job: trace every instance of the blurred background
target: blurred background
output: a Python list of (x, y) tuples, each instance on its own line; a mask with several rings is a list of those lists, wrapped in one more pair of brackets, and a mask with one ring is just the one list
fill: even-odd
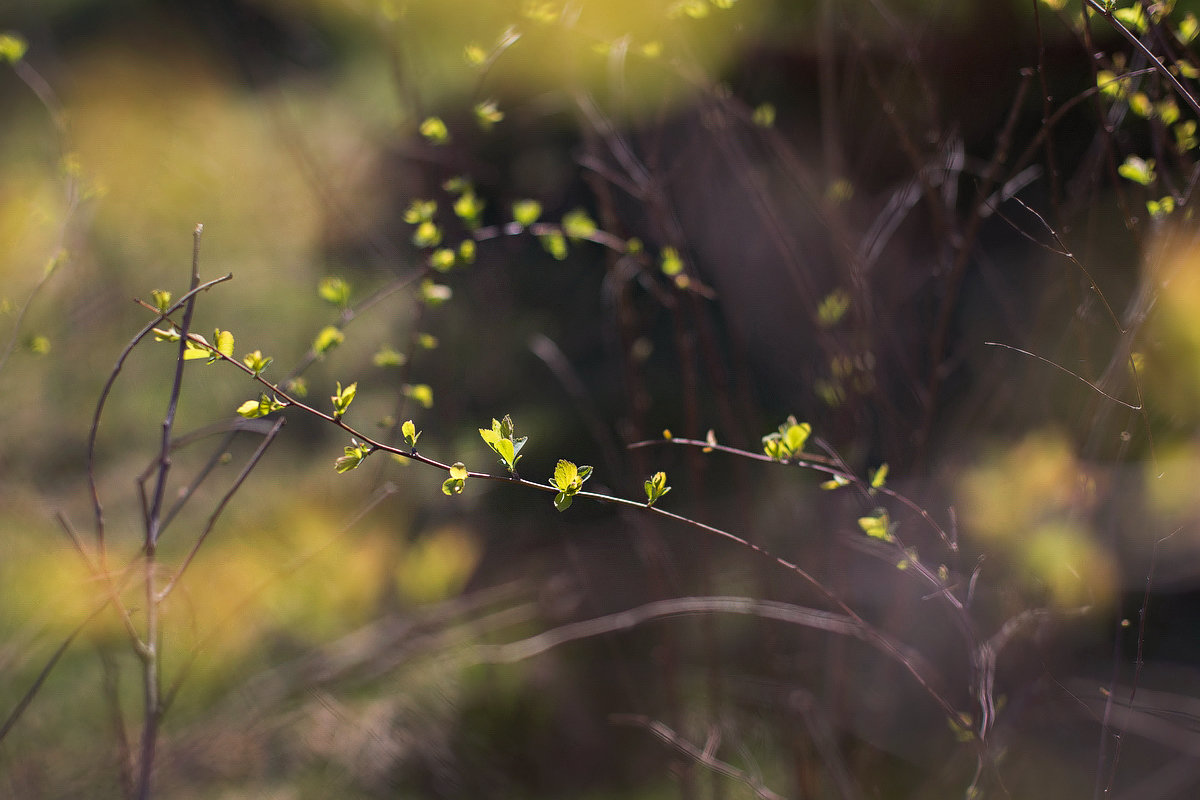
[[(673, 489), (658, 506), (735, 534), (788, 563), (674, 520), (580, 499), (564, 514), (540, 491), (472, 478), (457, 497), (442, 494), (443, 472), (377, 452), (346, 475), (333, 470), (350, 436), (296, 410), (243, 484), (237, 481), (271, 424), (232, 413), (262, 388), (229, 365), (187, 362), (167, 504), (181, 501), (158, 548), (162, 582), (188, 564), (161, 613), (162, 691), (170, 700), (155, 761), (155, 796), (175, 798), (1038, 797), (1186, 797), (1200, 781), (1194, 736), (1200, 553), (1195, 531), (1200, 290), (1190, 200), (1195, 178), (1196, 114), (1112, 24), (1070, 1), (689, 0), (536, 2), (521, 0), (8, 0), (0, 8), (0, 702), (0, 795), (17, 798), (133, 796), (142, 716), (141, 664), (88, 561), (98, 558), (92, 483), (103, 507), (107, 560), (140, 627), (144, 489), (152, 480), (178, 348), (146, 339), (123, 363), (97, 428), (93, 416), (123, 348), (153, 317), (151, 291), (186, 292), (198, 223), (200, 279), (234, 276), (199, 297), (194, 331), (231, 330), (237, 358), (256, 350), (274, 359), (263, 374), (328, 413), (335, 385), (358, 384), (349, 424), (394, 445), (411, 418), (424, 456), (503, 475), (477, 431), (509, 413), (527, 442), (520, 475), (545, 484), (560, 457), (596, 467), (586, 489), (641, 501), (646, 478), (664, 470)], [(1179, 0), (1121, 16), (1193, 91), (1194, 4)], [(804, 470), (677, 442), (688, 438), (756, 453), (790, 414), (813, 427), (804, 451), (827, 469)], [(865, 482), (830, 491), (829, 469)]]

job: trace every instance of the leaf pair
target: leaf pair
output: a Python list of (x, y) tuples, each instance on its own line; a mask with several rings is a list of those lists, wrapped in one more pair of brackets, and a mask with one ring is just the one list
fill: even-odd
[(500, 463), (515, 477), (517, 476), (516, 465), (521, 458), (520, 451), (526, 442), (528, 437), (515, 438), (515, 427), (510, 415), (505, 415), (501, 421), (493, 418), (491, 429), (478, 429), (482, 440), (501, 458)]
[(581, 490), (583, 485), (592, 473), (593, 467), (589, 466), (579, 467), (572, 462), (561, 459), (557, 462), (554, 474), (550, 480), (551, 485), (559, 491), (554, 500), (555, 508), (561, 512), (569, 508), (573, 501), (573, 497)]
[(789, 416), (785, 422), (779, 426), (778, 430), (767, 435), (762, 438), (764, 453), (773, 459), (780, 461), (785, 461), (801, 453), (806, 442), (811, 432), (811, 425), (807, 423), (797, 423), (795, 416)]

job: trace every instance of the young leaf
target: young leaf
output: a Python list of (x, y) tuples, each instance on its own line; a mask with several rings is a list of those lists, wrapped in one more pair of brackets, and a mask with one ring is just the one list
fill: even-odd
[(237, 413), (244, 418), (253, 419), (265, 416), (270, 413), (285, 408), (287, 405), (273, 395), (269, 396), (263, 392), (257, 401), (253, 400), (247, 401), (238, 407)]
[(553, 231), (539, 237), (543, 247), (549, 254), (557, 260), (561, 261), (566, 259), (568, 252), (566, 239), (560, 231)]
[(350, 293), (350, 286), (343, 278), (330, 276), (320, 280), (318, 287), (318, 294), (324, 300), (340, 308), (345, 308), (349, 305)]
[(432, 220), (427, 220), (419, 223), (413, 235), (412, 240), (414, 245), (420, 248), (428, 248), (435, 247), (441, 243), (442, 239), (442, 234), (440, 229)]
[(561, 512), (570, 507), (574, 497), (581, 489), (584, 482), (590, 477), (593, 468), (589, 466), (577, 467), (574, 463), (561, 458), (557, 463), (554, 474), (550, 480), (551, 485), (558, 490), (554, 502), (555, 508)]
[(375, 366), (383, 368), (390, 367), (399, 367), (404, 365), (407, 360), (406, 356), (387, 345), (384, 345), (373, 355), (372, 360)]
[(402, 393), (415, 401), (428, 410), (434, 403), (432, 388), (426, 384), (420, 384), (412, 385), (406, 384), (400, 388)]
[(1157, 177), (1154, 169), (1156, 163), (1154, 159), (1143, 159), (1137, 156), (1129, 155), (1122, 164), (1117, 167), (1118, 174), (1130, 181), (1146, 186), (1153, 182)]
[(488, 100), (477, 103), (474, 108), (476, 119), (481, 128), (485, 131), (490, 131), (496, 124), (504, 119), (504, 113), (500, 111), (496, 102), (492, 100)]
[(172, 292), (164, 290), (152, 290), (151, 295), (155, 306), (160, 312), (164, 312), (171, 306)]
[(251, 353), (246, 354), (242, 359), (242, 363), (253, 372), (255, 377), (259, 376), (264, 369), (271, 363), (273, 359), (269, 357), (264, 357), (260, 350), (256, 350)]
[(883, 463), (876, 469), (871, 478), (870, 485), (870, 489), (878, 489), (884, 486), (888, 474), (889, 468), (887, 463)]
[(449, 476), (444, 482), (442, 486), (443, 493), (449, 496), (461, 494), (465, 487), (465, 483), (468, 477), (468, 471), (462, 462), (457, 462), (449, 468)]
[(684, 268), (684, 264), (677, 250), (672, 247), (663, 247), (661, 254), (661, 261), (660, 268), (663, 274), (668, 277), (674, 277), (680, 275)]
[(439, 272), (445, 273), (454, 267), (456, 259), (456, 254), (454, 250), (449, 248), (439, 248), (430, 255), (429, 262), (430, 267)]
[(433, 200), (414, 200), (406, 210), (403, 215), (403, 220), (409, 224), (416, 225), (425, 222), (432, 222), (434, 216), (437, 210), (437, 202)]
[(660, 471), (651, 476), (644, 484), (645, 491), (647, 496), (647, 507), (652, 506), (663, 496), (671, 490), (671, 487), (667, 485), (667, 478), (666, 473)]
[(537, 201), (528, 199), (515, 202), (512, 206), (512, 210), (513, 220), (523, 227), (528, 227), (536, 222), (541, 214), (542, 208), (541, 204)]
[(371, 449), (369, 445), (360, 443), (355, 439), (352, 438), (352, 444), (345, 447), (343, 456), (338, 458), (335, 462), (335, 469), (339, 474), (344, 473), (357, 468), (361, 463), (370, 453)]
[(319, 357), (341, 344), (345, 340), (345, 335), (341, 330), (334, 326), (326, 326), (317, 335), (314, 340), (312, 347), (313, 352)]
[(418, 440), (421, 433), (415, 429), (415, 425), (412, 420), (406, 420), (401, 427), (401, 432), (405, 442), (412, 452), (415, 452)]
[(506, 415), (501, 421), (493, 418), (491, 429), (478, 429), (482, 440), (501, 458), (501, 462), (511, 474), (516, 475), (516, 465), (520, 458), (520, 451), (526, 442), (528, 437), (515, 438), (515, 426), (510, 415)]
[(878, 509), (871, 515), (862, 517), (857, 520), (859, 527), (870, 537), (889, 543), (895, 540), (892, 533), (893, 527), (888, 514), (885, 510)]
[(336, 393), (331, 398), (334, 408), (334, 419), (336, 420), (341, 418), (355, 398), (357, 389), (357, 382), (352, 383), (343, 389), (339, 381), (336, 384)]
[[(229, 331), (223, 331), (218, 329), (214, 331), (215, 348), (218, 353), (229, 358), (233, 358), (235, 341), (233, 334)], [(209, 362), (210, 363), (218, 359), (214, 355)]]
[(851, 482), (841, 475), (835, 474), (832, 478), (820, 484), (820, 488), (824, 490), (835, 490), (847, 485)]
[(597, 229), (597, 225), (583, 209), (576, 208), (563, 217), (562, 226), (564, 234), (573, 240), (584, 239), (594, 235)]
[(450, 137), (447, 125), (443, 120), (438, 117), (434, 116), (425, 119), (420, 126), (419, 131), (422, 136), (433, 145), (441, 145), (445, 144), (449, 141)]

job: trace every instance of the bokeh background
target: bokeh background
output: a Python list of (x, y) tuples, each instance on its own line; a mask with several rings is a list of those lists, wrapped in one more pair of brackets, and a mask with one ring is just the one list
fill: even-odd
[[(105, 593), (66, 533), (94, 548), (91, 477), (103, 502), (110, 568), (136, 563), (144, 534), (138, 481), (155, 463), (176, 349), (147, 341), (124, 363), (87, 459), (94, 409), (124, 345), (154, 316), (132, 299), (187, 289), (197, 222), (201, 278), (234, 275), (198, 301), (195, 330), (232, 330), (238, 356), (261, 349), (271, 381), (300, 380), (321, 409), (337, 383), (359, 385), (348, 421), (381, 439), (412, 418), (427, 456), (501, 474), (476, 430), (509, 413), (528, 440), (521, 474), (544, 483), (560, 457), (597, 468), (588, 488), (638, 500), (646, 476), (664, 469), (673, 488), (663, 507), (734, 533), (807, 570), (878, 630), (910, 647), (932, 690), (869, 642), (722, 606), (608, 627), (544, 652), (491, 647), (672, 598), (740, 597), (836, 611), (825, 596), (776, 561), (683, 524), (581, 500), (561, 515), (545, 493), (472, 478), (460, 497), (441, 493), (445, 473), (378, 453), (347, 475), (333, 471), (349, 436), (297, 412), (228, 505), (163, 610), (163, 682), (172, 694), (156, 762), (156, 796), (173, 798), (956, 797), (1186, 796), (1200, 781), (1194, 758), (1198, 552), (1196, 493), (1200, 283), (1189, 200), (1195, 179), (1186, 103), (1137, 115), (1133, 94), (1162, 105), (1173, 96), (1104, 19), (1082, 25), (1077, 2), (991, 2), (360, 0), (7, 0), (0, 8), (8, 55), (0, 79), (0, 713), (24, 711), (0, 743), (0, 795), (17, 798), (127, 796), (141, 720), (139, 665), (116, 613), (92, 615)], [(227, 439), (237, 406), (260, 390), (243, 372), (190, 361), (176, 429), (198, 432), (173, 454), (172, 498), (216, 459), (161, 541), (163, 578), (182, 562), (266, 430), (258, 420)], [(808, 449), (863, 477), (888, 463), (888, 486), (912, 501), (819, 487), (828, 475), (648, 440), (711, 437), (754, 453), (789, 414), (814, 427)], [(536, 200), (548, 225), (580, 209), (606, 234), (569, 242), (561, 259), (528, 231), (498, 232), (519, 200)], [(474, 261), (435, 271), (405, 213), (431, 199), (447, 246), (474, 241)], [(1190, 3), (1180, 2), (1145, 35), (1187, 66)], [(886, 507), (909, 555), (867, 537), (857, 520)], [(457, 177), (483, 205), (476, 231), (453, 214)], [(1129, 155), (1157, 159), (1158, 175), (1144, 186), (1117, 173)], [(980, 677), (988, 676), (999, 707), (981, 742)], [(332, 324), (345, 341), (314, 358), (313, 341)], [(345, 309), (318, 291), (332, 277), (350, 287)], [(1123, 94), (1105, 91), (1098, 69), (1133, 76)]]

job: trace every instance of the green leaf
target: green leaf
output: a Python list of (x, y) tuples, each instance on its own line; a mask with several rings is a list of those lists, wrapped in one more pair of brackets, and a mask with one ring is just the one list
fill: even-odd
[(262, 393), (257, 401), (253, 400), (247, 401), (238, 407), (237, 412), (240, 416), (249, 419), (255, 419), (285, 408), (286, 404), (273, 395)]
[(773, 459), (783, 461), (793, 457), (801, 452), (811, 432), (811, 426), (807, 423), (798, 423), (794, 416), (789, 416), (785, 422), (780, 425), (777, 431), (762, 437), (764, 453)]
[(456, 260), (456, 254), (454, 250), (449, 248), (439, 248), (430, 255), (429, 264), (431, 268), (439, 272), (445, 273), (449, 271), (454, 267)]
[(352, 444), (345, 447), (343, 456), (335, 460), (335, 469), (339, 474), (344, 473), (357, 468), (370, 453), (371, 449), (370, 445), (363, 443), (359, 443), (356, 439), (352, 439)]
[(357, 382), (352, 383), (343, 389), (341, 384), (337, 381), (336, 386), (336, 393), (331, 398), (334, 408), (334, 412), (333, 416), (335, 420), (340, 419), (344, 414), (355, 398), (357, 390)]
[(465, 466), (462, 462), (457, 462), (448, 469), (449, 477), (443, 482), (442, 489), (443, 493), (449, 496), (461, 494), (465, 487), (465, 483), (469, 474)]
[(1176, 33), (1181, 42), (1186, 45), (1195, 39), (1200, 30), (1200, 26), (1194, 13), (1189, 12), (1179, 21)]
[(486, 61), (487, 57), (486, 51), (477, 44), (472, 43), (464, 46), (464, 58), (469, 65), (474, 66), (480, 66)]
[(661, 263), (660, 268), (663, 274), (669, 277), (674, 277), (679, 275), (683, 272), (684, 264), (677, 250), (672, 247), (663, 247), (661, 254)]
[(204, 337), (194, 333), (185, 343), (185, 350), (183, 354), (184, 360), (208, 359), (213, 359), (212, 354), (213, 350)]
[(433, 200), (413, 200), (403, 215), (403, 219), (406, 223), (414, 225), (424, 222), (432, 222), (437, 209), (437, 202)]
[(554, 507), (560, 512), (567, 510), (571, 505), (573, 501), (573, 496), (564, 492), (559, 492), (554, 499)]
[(458, 256), (461, 261), (466, 264), (474, 263), (476, 255), (476, 242), (471, 239), (465, 239), (460, 244), (458, 250)]
[(773, 127), (776, 119), (776, 109), (772, 103), (762, 103), (753, 110), (752, 117), (752, 122), (759, 127), (768, 128)]
[(422, 349), (428, 350), (432, 350), (438, 347), (439, 342), (436, 336), (428, 333), (419, 333), (417, 339), (418, 343)]
[(372, 356), (372, 361), (375, 366), (383, 368), (403, 366), (407, 362), (407, 358), (404, 354), (397, 351), (388, 345), (384, 345)]
[(480, 223), (480, 218), (486, 204), (483, 200), (477, 197), (473, 190), (468, 189), (456, 200), (453, 207), (456, 215), (462, 220), (468, 229), (476, 229)]
[(505, 415), (502, 421), (493, 418), (491, 429), (478, 428), (482, 440), (501, 458), (501, 462), (511, 474), (516, 475), (516, 465), (520, 458), (520, 451), (526, 442), (528, 437), (515, 438), (515, 426), (510, 415)]
[(442, 234), (440, 229), (432, 220), (426, 220), (419, 223), (413, 235), (412, 240), (414, 245), (420, 248), (428, 248), (435, 247), (441, 243), (442, 239)]
[(162, 290), (152, 290), (151, 294), (155, 307), (161, 312), (165, 312), (171, 306), (172, 294), (170, 291)]
[(449, 142), (450, 137), (447, 125), (440, 117), (432, 116), (425, 119), (419, 127), (419, 131), (422, 136), (433, 145), (443, 145)]
[(178, 342), (181, 337), (180, 332), (173, 325), (167, 329), (162, 329), (154, 328), (153, 331), (155, 341), (160, 342)]
[(49, 354), (52, 347), (50, 339), (44, 335), (32, 335), (26, 340), (25, 345), (33, 355), (42, 356)]
[(484, 131), (489, 131), (498, 123), (504, 119), (504, 113), (500, 111), (496, 102), (492, 100), (486, 100), (476, 104), (474, 110), (477, 122)]
[(28, 48), (27, 42), (21, 37), (12, 33), (0, 34), (0, 60), (13, 64), (21, 60), (24, 56)]
[(350, 286), (343, 278), (330, 276), (321, 279), (318, 285), (318, 295), (324, 300), (340, 308), (345, 308), (349, 305), (350, 293)]
[(822, 327), (831, 327), (841, 320), (849, 308), (851, 300), (849, 294), (844, 290), (839, 288), (834, 290), (821, 301), (817, 310), (817, 322)]
[(1156, 179), (1154, 168), (1156, 163), (1154, 159), (1144, 159), (1130, 154), (1118, 168), (1118, 174), (1129, 180), (1144, 186), (1148, 185)]
[(550, 483), (561, 491), (567, 492), (578, 477), (578, 468), (574, 463), (569, 461), (560, 459), (557, 463), (554, 474)]
[(850, 484), (849, 480), (841, 475), (835, 474), (832, 478), (820, 484), (820, 488), (824, 490), (835, 490)]
[(645, 491), (647, 496), (647, 507), (652, 506), (663, 496), (671, 490), (671, 487), (667, 485), (667, 478), (666, 473), (660, 471), (652, 475), (644, 484)]
[(253, 372), (254, 376), (258, 377), (267, 366), (271, 363), (273, 359), (269, 357), (264, 357), (260, 350), (256, 350), (251, 353), (246, 354), (242, 359), (242, 363)]
[(870, 480), (870, 485), (871, 489), (878, 489), (884, 486), (888, 474), (889, 468), (888, 463), (883, 463), (874, 472)]
[(562, 224), (563, 231), (566, 236), (574, 240), (587, 238), (595, 234), (597, 228), (596, 224), (583, 209), (576, 208), (563, 217)]
[(513, 202), (512, 209), (513, 220), (523, 227), (528, 227), (536, 222), (540, 216), (542, 211), (542, 206), (538, 201), (530, 199)]
[(344, 342), (345, 337), (343, 332), (338, 328), (334, 326), (327, 326), (319, 332), (314, 340), (312, 347), (313, 352), (320, 357), (339, 345)]
[(539, 238), (544, 249), (557, 260), (561, 261), (566, 259), (568, 252), (566, 238), (560, 231), (553, 231), (539, 237)]
[[(223, 331), (217, 328), (214, 332), (215, 347), (218, 353), (228, 358), (233, 358), (235, 343), (234, 335), (229, 331)], [(216, 361), (215, 357), (209, 361)]]
[(447, 285), (439, 284), (427, 279), (421, 283), (421, 291), (422, 299), (428, 306), (433, 307), (439, 306), (451, 299), (453, 295), (453, 290)]
[(877, 509), (872, 515), (862, 517), (857, 520), (860, 529), (870, 537), (889, 543), (895, 540), (892, 531), (893, 527), (887, 512), (881, 509)]
[(401, 387), (402, 393), (427, 409), (431, 408), (433, 404), (433, 393), (431, 387), (426, 384), (407, 385), (407, 384)]
[(405, 442), (411, 451), (415, 452), (418, 438), (421, 434), (416, 428), (412, 420), (406, 420), (401, 427), (401, 432)]

